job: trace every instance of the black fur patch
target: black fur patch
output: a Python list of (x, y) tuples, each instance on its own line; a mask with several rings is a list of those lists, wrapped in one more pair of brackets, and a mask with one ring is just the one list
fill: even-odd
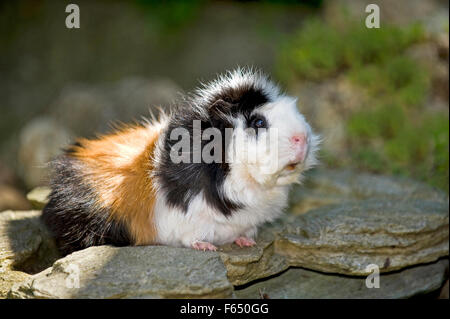
[[(229, 166), (225, 161), (227, 145), (225, 145), (225, 128), (232, 128), (232, 124), (221, 115), (231, 115), (235, 117), (239, 114), (243, 115), (248, 121), (251, 113), (256, 108), (268, 102), (268, 97), (260, 90), (255, 89), (252, 85), (244, 85), (237, 89), (225, 88), (208, 101), (192, 100), (172, 114), (166, 133), (159, 167), (155, 174), (159, 179), (166, 196), (167, 204), (181, 209), (186, 212), (191, 202), (201, 191), (207, 203), (227, 216), (237, 209), (242, 208), (242, 204), (229, 200), (223, 193), (223, 184), (229, 171)], [(170, 133), (174, 128), (182, 127), (188, 130), (190, 134), (191, 150), (193, 143), (193, 120), (201, 120), (201, 132), (208, 128), (213, 127), (221, 130), (222, 140), (222, 163), (206, 163), (202, 161), (198, 163), (193, 163), (194, 151), (190, 154), (190, 163), (173, 163), (170, 157), (171, 148), (180, 140), (170, 140)], [(201, 107), (208, 111), (208, 118), (202, 118), (194, 111), (189, 103), (202, 103)], [(197, 152), (201, 152), (211, 140), (202, 140), (201, 147)]]
[(77, 250), (92, 246), (108, 244), (119, 246), (130, 245), (130, 236), (125, 226), (109, 218), (110, 214), (109, 209), (97, 206), (96, 195), (83, 180), (79, 165), (78, 160), (67, 155), (63, 155), (52, 162), (53, 169), (52, 188), (48, 203), (43, 210), (42, 219), (53, 234), (57, 240), (59, 247), (63, 253), (67, 254)]
[(268, 102), (268, 98), (264, 92), (253, 87), (252, 85), (248, 84), (249, 85), (244, 85), (236, 89), (232, 88), (225, 88), (220, 92), (210, 101), (210, 105), (214, 105), (214, 102), (221, 100), (225, 101), (228, 105), (223, 109), (221, 111), (235, 116), (241, 113), (247, 120), (254, 109)]

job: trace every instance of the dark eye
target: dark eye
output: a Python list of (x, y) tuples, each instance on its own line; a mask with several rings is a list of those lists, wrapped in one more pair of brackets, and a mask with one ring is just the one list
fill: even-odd
[(260, 117), (257, 117), (253, 119), (251, 123), (251, 127), (256, 128), (254, 129), (262, 128), (266, 128), (267, 126), (266, 120), (264, 118)]

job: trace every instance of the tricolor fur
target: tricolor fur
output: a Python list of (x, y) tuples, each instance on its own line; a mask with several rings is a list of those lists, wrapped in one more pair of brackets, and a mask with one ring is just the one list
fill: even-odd
[[(314, 165), (318, 139), (297, 109), (296, 100), (280, 92), (279, 88), (259, 72), (240, 69), (222, 76), (186, 97), (169, 115), (162, 114), (159, 120), (155, 120), (139, 125), (122, 128), (113, 133), (94, 140), (81, 139), (53, 162), (52, 191), (48, 205), (44, 208), (43, 219), (58, 239), (63, 250), (67, 252), (94, 245), (108, 244), (119, 245), (138, 245), (161, 244), (199, 248), (198, 243), (210, 243), (209, 248), (241, 238), (255, 239), (258, 226), (279, 216), (286, 205), (289, 187), (293, 183), (300, 181), (301, 173)], [(169, 155), (177, 140), (170, 139), (170, 133), (179, 126), (193, 134), (193, 120), (200, 121), (202, 131), (208, 128), (215, 128), (222, 133), (222, 161), (210, 163), (174, 163)], [(262, 141), (268, 138), (267, 131), (261, 130), (249, 135), (246, 129), (255, 125), (255, 121), (266, 128), (278, 128), (278, 151), (275, 159)], [(240, 161), (227, 161), (232, 147), (236, 147), (236, 138), (245, 134), (250, 142), (245, 149), (240, 149), (236, 154)], [(292, 137), (304, 137), (304, 149), (293, 151)], [(263, 150), (260, 156), (252, 164), (245, 160), (249, 153)], [(266, 162), (276, 163), (276, 168), (270, 175), (264, 172), (263, 167)], [(231, 139), (227, 144), (224, 138), (226, 129), (234, 129)], [(200, 151), (208, 144), (209, 140), (202, 140)]]

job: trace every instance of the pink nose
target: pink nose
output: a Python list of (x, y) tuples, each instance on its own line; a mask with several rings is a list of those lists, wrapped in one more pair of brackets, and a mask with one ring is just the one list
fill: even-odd
[(290, 139), (293, 150), (294, 150), (293, 159), (294, 162), (300, 162), (304, 161), (306, 155), (307, 147), (307, 138), (305, 134), (295, 134), (297, 135), (293, 135)]

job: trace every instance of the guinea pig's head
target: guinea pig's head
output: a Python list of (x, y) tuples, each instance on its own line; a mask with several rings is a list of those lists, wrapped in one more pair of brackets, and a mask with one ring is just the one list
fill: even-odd
[(278, 87), (260, 72), (238, 69), (223, 76), (200, 91), (202, 98), (208, 101), (208, 116), (215, 127), (221, 127), (221, 131), (225, 133), (224, 144), (224, 159), (230, 174), (238, 179), (251, 180), (263, 186), (271, 187), (279, 185), (286, 185), (300, 181), (302, 173), (316, 164), (316, 153), (319, 142), (319, 137), (313, 133), (312, 129), (298, 109), (297, 99), (283, 94)]

